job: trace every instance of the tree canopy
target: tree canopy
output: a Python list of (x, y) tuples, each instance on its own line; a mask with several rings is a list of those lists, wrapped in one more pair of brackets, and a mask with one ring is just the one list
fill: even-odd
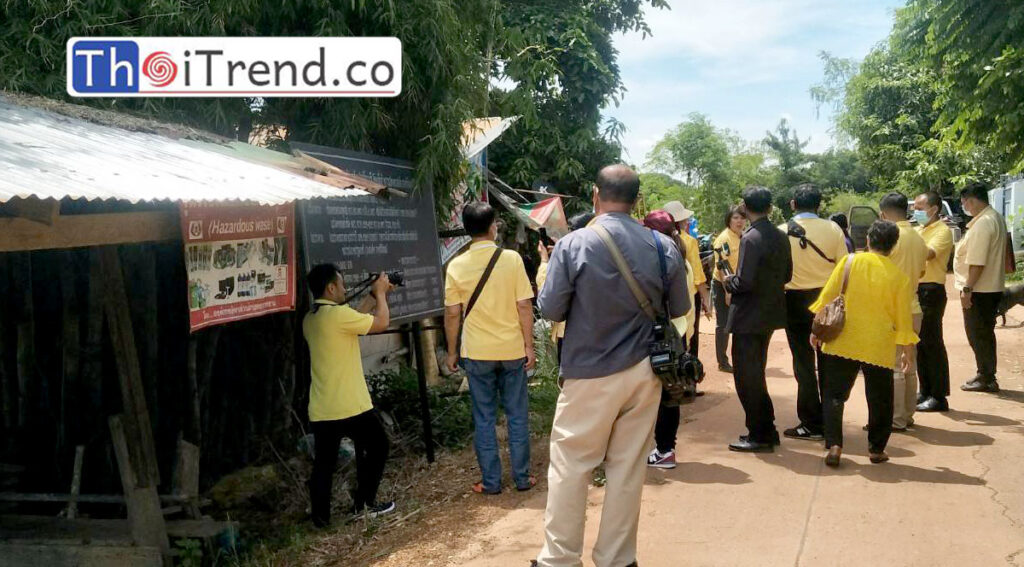
[(560, 191), (581, 192), (600, 166), (619, 159), (622, 124), (601, 125), (601, 110), (620, 99), (624, 92), (610, 36), (626, 30), (647, 32), (642, 7), (665, 8), (665, 0), (594, 0), (558, 3), (535, 0), (390, 0), (386, 2), (319, 0), (268, 2), (261, 0), (212, 0), (201, 2), (110, 0), (71, 2), (60, 0), (0, 3), (0, 88), (65, 99), (64, 52), (67, 39), (73, 36), (395, 36), (403, 41), (403, 92), (399, 97), (378, 99), (273, 98), (263, 99), (83, 99), (78, 101), (183, 123), (245, 140), (253, 127), (284, 125), (289, 138), (415, 160), (420, 186), (433, 185), (440, 206), (449, 201), (451, 190), (466, 173), (461, 151), (462, 122), (471, 118), (496, 114), (522, 117), (491, 152), (492, 167), (518, 184), (528, 184), (538, 177), (549, 178)]
[(891, 39), (894, 50), (922, 62), (923, 66), (934, 74), (939, 90), (935, 105), (938, 113), (934, 129), (958, 151), (970, 152), (981, 148), (998, 149), (1001, 167), (1016, 172), (1024, 170), (1024, 3), (1010, 0), (909, 0), (906, 7), (897, 11), (896, 24)]

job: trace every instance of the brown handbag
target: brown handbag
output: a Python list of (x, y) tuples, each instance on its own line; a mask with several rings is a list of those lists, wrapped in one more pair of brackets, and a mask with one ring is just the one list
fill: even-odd
[(815, 316), (812, 323), (812, 333), (821, 341), (826, 343), (835, 340), (842, 331), (845, 321), (845, 293), (847, 288), (851, 267), (854, 261), (854, 254), (850, 254), (845, 265), (842, 285), (840, 294), (821, 309)]

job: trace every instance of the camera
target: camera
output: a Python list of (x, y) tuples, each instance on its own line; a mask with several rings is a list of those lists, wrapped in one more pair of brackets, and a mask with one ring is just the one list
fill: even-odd
[(718, 248), (714, 248), (714, 252), (717, 253), (717, 266), (720, 272), (727, 276), (733, 274), (731, 267), (728, 262), (728, 259), (731, 254), (729, 243), (725, 242)]
[(399, 287), (403, 287), (405, 284), (404, 276), (404, 272), (400, 270), (394, 270), (386, 273), (386, 275), (390, 284)]
[(666, 320), (660, 320), (654, 324), (654, 338), (649, 347), (649, 355), (652, 368), (662, 383), (669, 396), (670, 405), (677, 405), (683, 398), (696, 392), (696, 386), (703, 378), (704, 374), (702, 365), (698, 359), (685, 350), (683, 340), (678, 334), (672, 324)]

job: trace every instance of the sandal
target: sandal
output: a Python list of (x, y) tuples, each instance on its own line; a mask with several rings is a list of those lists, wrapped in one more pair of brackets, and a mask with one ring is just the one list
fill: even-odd
[(487, 491), (485, 490), (482, 482), (477, 482), (472, 487), (472, 491), (477, 494), (496, 495), (501, 493), (500, 487), (497, 491)]
[(534, 475), (530, 475), (528, 481), (528, 486), (517, 486), (517, 491), (522, 492), (528, 491), (537, 485), (538, 482), (536, 477)]

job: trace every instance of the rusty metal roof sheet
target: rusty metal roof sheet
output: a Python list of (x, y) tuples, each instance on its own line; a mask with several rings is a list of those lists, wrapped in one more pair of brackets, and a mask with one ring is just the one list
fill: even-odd
[(380, 186), (357, 176), (327, 175), (302, 166), (302, 158), (237, 142), (222, 143), (205, 140), (174, 138), (151, 132), (125, 129), (18, 103), (0, 94), (0, 203), (16, 198), (109, 200), (125, 200), (133, 203), (155, 201), (233, 201), (276, 204), (312, 198), (356, 196), (378, 191)]

